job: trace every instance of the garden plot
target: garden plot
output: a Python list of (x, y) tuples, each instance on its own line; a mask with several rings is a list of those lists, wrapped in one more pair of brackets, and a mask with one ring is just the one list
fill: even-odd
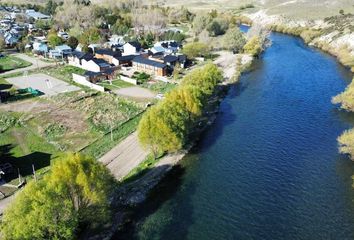
[(73, 91), (80, 90), (80, 88), (69, 84), (63, 81), (45, 74), (40, 73), (38, 74), (34, 74), (15, 77), (5, 79), (9, 82), (19, 88), (28, 88), (30, 87), (34, 89), (38, 90), (47, 95), (50, 96), (56, 95), (60, 93), (70, 92)]

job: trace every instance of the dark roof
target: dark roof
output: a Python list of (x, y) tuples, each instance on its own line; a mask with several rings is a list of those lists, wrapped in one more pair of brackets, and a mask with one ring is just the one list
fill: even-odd
[(135, 55), (124, 55), (126, 56), (121, 56), (117, 58), (119, 61), (131, 61), (137, 56)]
[(187, 56), (185, 55), (178, 55), (178, 61), (181, 62), (186, 62), (187, 58)]
[(180, 45), (175, 41), (168, 41), (170, 42), (165, 42), (161, 43), (161, 46), (165, 48), (173, 47), (176, 48)]
[(98, 76), (102, 74), (101, 72), (97, 72), (87, 71), (84, 73), (84, 77), (85, 76), (93, 77)]
[(102, 59), (97, 59), (95, 58), (91, 60), (101, 67), (104, 67), (111, 66), (109, 63)]
[(174, 62), (178, 61), (178, 57), (173, 55), (168, 55), (164, 57), (164, 61), (165, 63), (170, 62)]
[(95, 53), (103, 55), (114, 56), (112, 57), (117, 57), (121, 56), (121, 52), (119, 51), (113, 51), (110, 49), (97, 49), (95, 52)]
[(94, 56), (90, 53), (86, 53), (78, 51), (74, 51), (70, 54), (73, 56), (77, 57), (79, 59), (85, 59), (87, 61), (91, 60), (91, 58), (92, 60)]
[(163, 63), (157, 62), (140, 56), (138, 56), (134, 58), (133, 61), (134, 62), (143, 64), (156, 67), (159, 68), (164, 68), (167, 66)]
[(132, 42), (128, 42), (129, 44), (135, 47), (138, 52), (141, 48), (141, 44), (139, 42), (135, 41), (130, 41)]
[(103, 69), (103, 73), (110, 75), (114, 73), (116, 70), (115, 68), (109, 68), (104, 70)]

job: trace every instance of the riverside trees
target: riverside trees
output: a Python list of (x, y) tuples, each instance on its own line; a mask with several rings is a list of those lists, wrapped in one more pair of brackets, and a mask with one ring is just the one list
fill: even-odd
[[(332, 103), (336, 104), (340, 104), (342, 109), (343, 109), (350, 112), (354, 112), (354, 78), (353, 80), (348, 86), (343, 93), (340, 94), (336, 96), (332, 99)], [(353, 129), (345, 131), (338, 139), (339, 149), (340, 154), (341, 153), (347, 154), (352, 158), (350, 159), (354, 160), (354, 129)]]
[(187, 143), (189, 135), (194, 127), (197, 119), (201, 116), (203, 108), (207, 104), (208, 97), (212, 95), (216, 86), (222, 80), (222, 74), (215, 64), (209, 63), (205, 67), (195, 70), (184, 77), (180, 86), (166, 95), (165, 99), (145, 113), (139, 124), (138, 131), (139, 140), (144, 147), (150, 149), (156, 158), (159, 153), (168, 152), (174, 152), (181, 149)]
[(105, 167), (95, 160), (78, 154), (70, 154), (55, 161), (52, 166), (51, 172), (44, 176), (43, 180), (35, 181), (31, 181), (17, 197), (10, 207), (6, 211), (2, 220), (2, 237), (5, 239), (20, 240), (31, 239), (75, 239), (79, 229), (85, 228), (88, 223), (99, 223), (104, 222), (109, 219), (108, 205), (109, 189), (113, 183), (113, 178)]

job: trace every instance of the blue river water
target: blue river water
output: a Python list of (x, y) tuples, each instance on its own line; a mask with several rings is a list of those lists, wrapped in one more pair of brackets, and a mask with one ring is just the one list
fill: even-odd
[(327, 239), (350, 240), (354, 239), (354, 197), (351, 176), (354, 172), (354, 164), (346, 157), (338, 154), (336, 138), (345, 130), (354, 125), (353, 115), (339, 111), (337, 106), (331, 105), (331, 98), (342, 91), (352, 78), (349, 71), (340, 66), (333, 57), (305, 45), (301, 39), (281, 34), (271, 33), (272, 44), (255, 64), (253, 70), (243, 75), (239, 84), (231, 89), (222, 104), (216, 122), (205, 132), (195, 148), (182, 162), (180, 168), (168, 177), (134, 216), (135, 223), (127, 232), (115, 235), (117, 239), (188, 239), (192, 240), (213, 239), (250, 239), (273, 240), (296, 239), (312, 240)]

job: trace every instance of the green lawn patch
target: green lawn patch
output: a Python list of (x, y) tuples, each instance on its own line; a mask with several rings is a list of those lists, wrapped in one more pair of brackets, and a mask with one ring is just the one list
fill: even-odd
[(39, 71), (46, 74), (51, 76), (62, 80), (68, 82), (72, 81), (72, 74), (74, 73), (79, 75), (83, 75), (86, 71), (86, 70), (73, 66), (69, 65), (61, 65), (57, 66), (54, 66), (43, 68), (40, 70)]
[(138, 125), (141, 118), (141, 114), (134, 118), (124, 123), (113, 130), (113, 141), (111, 140), (111, 136), (110, 132), (109, 132), (101, 138), (97, 140), (93, 143), (86, 147), (87, 148), (82, 149), (82, 153), (90, 155), (96, 158), (98, 158), (102, 156), (110, 150), (129, 135), (135, 131)]
[(109, 81), (99, 82), (98, 85), (100, 85), (106, 88), (106, 89), (113, 90), (129, 87), (134, 86), (133, 84), (120, 80), (113, 80), (111, 85)]
[(175, 84), (163, 82), (159, 82), (155, 83), (145, 83), (140, 86), (147, 88), (156, 93), (163, 93), (163, 94), (168, 92), (175, 88), (177, 85)]
[(21, 68), (27, 67), (31, 65), (32, 64), (22, 59), (12, 56), (6, 56), (1, 58), (0, 59), (0, 71), (8, 71), (16, 69)]

